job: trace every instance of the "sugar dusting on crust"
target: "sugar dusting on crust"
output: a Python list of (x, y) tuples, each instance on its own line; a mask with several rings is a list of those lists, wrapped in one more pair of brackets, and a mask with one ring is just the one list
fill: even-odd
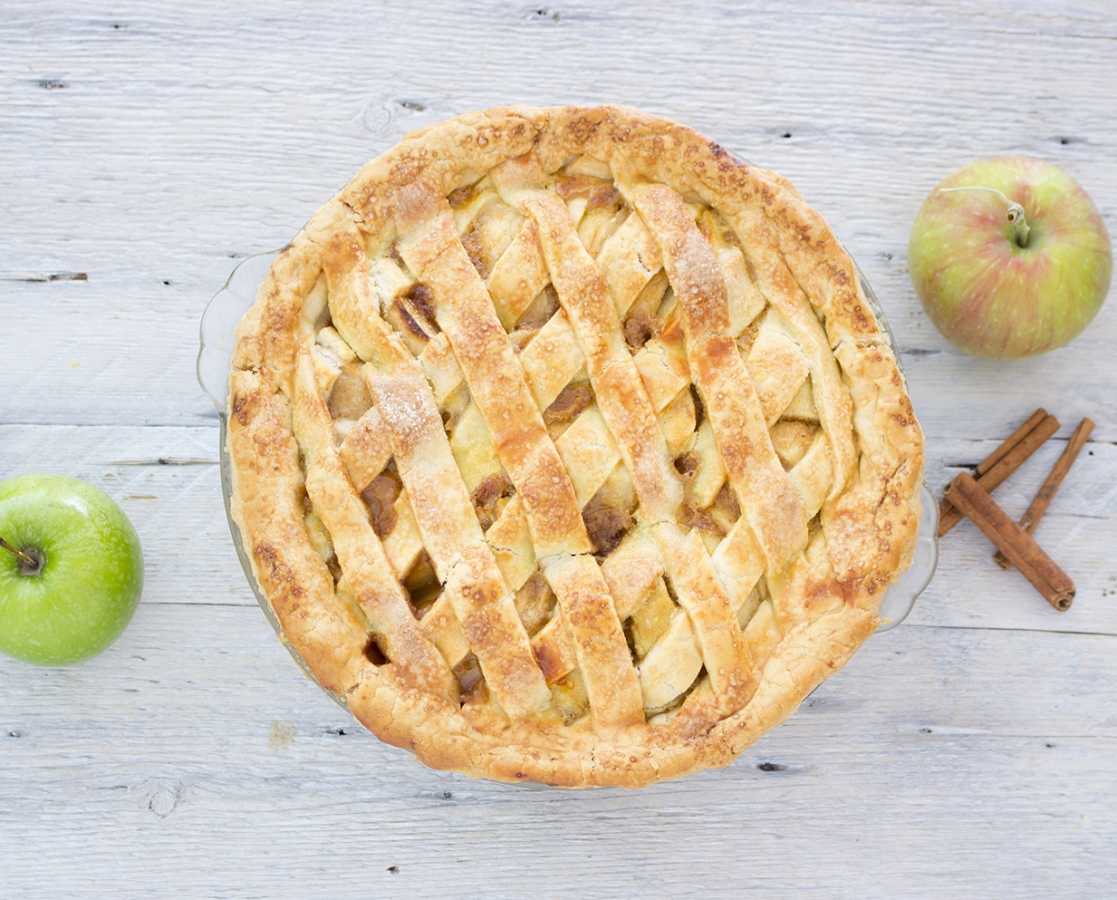
[[(565, 721), (538, 689), (543, 673), (489, 656), (488, 668), (510, 697), (535, 697), (504, 709), (471, 684), (458, 707), (416, 692), (390, 663), (376, 668), (350, 648), (353, 623), (322, 560), (296, 532), (280, 530), (257, 499), (276, 489), (270, 446), (277, 432), (265, 429), (244, 392), (234, 392), (230, 419), (241, 529), (262, 565), (259, 573), (287, 633), (322, 682), (348, 688), (351, 709), (382, 739), (411, 749), (432, 765), (510, 781), (529, 779), (569, 786), (612, 784), (635, 786), (728, 762), (764, 731), (786, 718), (817, 683), (837, 669), (872, 631), (882, 586), (908, 561), (914, 541), (923, 458), (922, 440), (893, 357), (875, 342), (879, 331), (850, 262), (822, 221), (781, 177), (737, 163), (718, 146), (683, 126), (620, 107), (549, 109), (519, 107), (474, 114), (424, 129), (370, 164), (309, 225), (240, 328), (236, 365), (266, 381), (277, 410), (292, 393), (286, 362), (306, 326), (298, 307), (325, 268), (332, 292), (371, 254), (380, 253), (452, 204), (428, 192), (433, 184), (461, 210), (492, 189), (486, 173), (509, 159), (533, 158), (503, 198), (531, 223), (533, 205), (524, 199), (579, 155), (595, 162), (560, 183), (569, 203), (560, 207), (608, 250), (610, 235), (637, 236), (634, 226), (602, 232), (591, 224), (595, 209), (630, 200), (640, 182), (668, 183), (692, 210), (717, 209), (740, 260), (736, 271), (795, 334), (808, 360), (812, 399), (826, 441), (799, 448), (790, 468), (823, 449), (838, 480), (810, 533), (809, 549), (780, 572), (767, 572), (776, 640), (759, 665), (759, 684), (739, 710), (710, 686), (732, 682), (704, 677), (653, 725), (608, 726), (588, 710)], [(469, 508), (493, 532), (497, 579), (480, 594), (459, 563), (441, 566), (441, 573), (479, 613), (457, 632), (431, 634), (452, 667), (490, 639), (484, 598), (503, 591), (506, 601), (540, 569), (517, 521), (525, 499), (542, 511), (542, 470), (516, 486), (500, 470), (481, 474)], [(717, 443), (698, 441), (708, 409), (657, 464), (638, 453), (596, 507), (582, 506), (593, 550), (606, 562), (633, 552), (617, 570), (671, 593), (671, 578), (648, 571), (636, 547), (649, 523), (646, 512), (622, 499), (666, 478), (682, 498), (705, 489), (708, 503), (720, 495), (695, 448), (716, 452)], [(591, 389), (555, 387), (560, 402), (540, 414), (558, 451), (578, 440), (583, 416), (599, 414), (601, 384), (632, 387), (621, 375), (640, 352), (666, 361), (686, 343), (666, 329), (655, 305), (628, 318), (620, 310), (615, 340), (627, 363), (606, 359), (589, 367)], [(650, 521), (664, 521), (675, 507), (694, 524), (710, 519), (694, 552), (708, 552), (726, 591), (748, 590), (759, 548), (742, 516), (754, 500), (707, 508), (679, 502), (660, 503)], [(415, 397), (430, 393), (429, 376), (365, 369), (377, 385), (374, 413), (391, 432), (400, 475), (407, 476), (417, 449), (445, 434), (443, 422)], [(531, 650), (549, 678), (570, 671), (572, 649), (560, 599), (550, 623), (532, 624)], [(436, 331), (445, 300), (419, 280), (402, 308), (421, 339)], [(407, 534), (422, 536), (424, 526), (387, 526), (391, 489), (365, 498), (381, 505), (376, 533), (402, 561)], [(717, 284), (724, 274), (714, 255), (689, 252), (694, 278), (674, 302), (701, 303), (699, 284)], [(483, 234), (473, 233), (474, 254), (461, 251), (473, 279), (489, 275)], [(750, 308), (751, 296), (699, 328), (723, 334)], [(646, 247), (627, 278), (651, 278), (660, 262)], [(441, 397), (467, 397), (452, 389), (453, 371), (443, 366), (436, 371)], [(456, 621), (435, 602), (419, 627)], [(360, 472), (364, 490), (381, 475), (345, 458), (348, 473)], [(656, 404), (651, 422), (667, 430), (669, 403)], [(554, 242), (557, 231), (525, 230), (523, 240)], [(279, 487), (296, 495), (297, 472), (287, 471)], [(513, 346), (519, 360), (531, 357), (530, 337)], [(650, 368), (639, 373), (650, 399), (656, 385)], [(611, 174), (615, 183), (607, 190), (586, 180)], [(514, 323), (518, 313), (502, 310), (501, 324)], [(629, 282), (605, 279), (615, 291)], [(446, 427), (460, 425), (460, 409)]]

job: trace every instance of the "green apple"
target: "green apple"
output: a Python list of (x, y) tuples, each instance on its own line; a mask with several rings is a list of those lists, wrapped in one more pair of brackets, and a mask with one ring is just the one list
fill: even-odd
[(986, 358), (1015, 359), (1033, 356), (1058, 348), (1077, 336), (1094, 318), (1108, 294), (1112, 268), (1112, 247), (1103, 219), (1087, 193), (1065, 172), (1046, 162), (1023, 156), (1003, 156), (979, 161), (953, 172), (930, 193), (916, 216), (909, 244), (909, 265), (912, 282), (927, 314), (948, 340), (966, 352)]
[(142, 552), (137, 533), (119, 506), (104, 492), (84, 482), (64, 476), (39, 474), (15, 477), (0, 484), (0, 651), (23, 661), (44, 665), (66, 665), (90, 658), (110, 646), (126, 628), (140, 600), (144, 573)]

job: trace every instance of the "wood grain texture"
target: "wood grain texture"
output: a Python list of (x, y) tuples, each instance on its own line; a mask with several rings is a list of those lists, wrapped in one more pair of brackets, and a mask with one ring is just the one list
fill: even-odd
[[(1078, 887), (1101, 889), (1117, 874), (1111, 851), (1117, 812), (1099, 787), (1117, 776), (1117, 704), (1107, 679), (1117, 637), (1062, 634), (1057, 655), (1047, 634), (908, 626), (872, 639), (845, 670), (820, 688), (789, 723), (766, 736), (731, 767), (638, 792), (603, 790), (579, 793), (486, 783), (428, 770), (401, 751), (380, 744), (297, 673), (254, 609), (145, 604), (132, 628), (105, 655), (78, 669), (45, 671), (0, 661), (6, 700), (0, 719), (0, 772), (7, 885), (31, 897), (82, 891), (92, 856), (104, 854), (101, 888), (107, 896), (259, 896), (282, 869), (283, 895), (324, 896), (355, 888), (390, 896), (700, 896), (700, 882), (726, 889), (799, 887), (799, 896), (833, 896), (833, 886), (886, 879), (892, 896), (924, 896), (923, 889), (960, 893), (985, 882), (990, 858), (1005, 855), (996, 881), (1004, 897), (1057, 889), (1069, 862), (1087, 853), (1095, 865), (1080, 867)], [(43, 871), (51, 872), (50, 890), (35, 893)], [(220, 635), (220, 641), (191, 640), (191, 634)], [(687, 865), (663, 865), (664, 854)]]
[(6, 477), (38, 471), (61, 472), (91, 482), (114, 498), (134, 523), (145, 553), (145, 602), (256, 604), (246, 584), (232, 543), (222, 495), (218, 462), (220, 429), (201, 427), (153, 427), (0, 425), (0, 470)]
[[(135, 521), (148, 558), (145, 596), (133, 625), (103, 657), (67, 670), (39, 670), (0, 658), (0, 897), (320, 897), (355, 891), (393, 897), (771, 897), (1112, 896), (1117, 877), (1117, 551), (1117, 304), (1111, 299), (1088, 330), (1066, 349), (1008, 365), (973, 359), (950, 347), (924, 316), (909, 282), (905, 246), (922, 198), (953, 168), (1006, 151), (1040, 156), (1063, 167), (1086, 188), (1117, 235), (1117, 122), (1109, 95), (1117, 77), (1117, 17), (1110, 2), (843, 0), (839, 2), (452, 3), (444, 0), (366, 4), (14, 0), (0, 10), (0, 475), (48, 469), (104, 486)], [(995, 495), (1010, 516), (1022, 513), (1083, 415), (1098, 425), (1034, 535), (1079, 587), (1072, 610), (1056, 614), (1017, 574), (996, 567), (987, 541), (966, 521), (941, 540), (939, 571), (903, 626), (875, 637), (792, 718), (726, 769), (638, 792), (573, 793), (482, 783), (431, 771), (372, 738), (298, 672), (256, 606), (228, 537), (217, 468), (218, 417), (193, 376), (200, 314), (240, 258), (279, 247), (366, 161), (413, 128), (486, 105), (624, 102), (689, 123), (743, 157), (788, 176), (854, 254), (887, 313), (928, 443), (927, 483), (934, 492), (987, 454), (1039, 405), (1065, 424)]]
[[(508, 103), (625, 102), (690, 123), (748, 159), (786, 174), (830, 221), (881, 298), (910, 372), (914, 397), (930, 435), (981, 437), (986, 424), (1003, 424), (1042, 401), (1068, 421), (1089, 414), (1099, 422), (1099, 440), (1114, 440), (1116, 401), (1101, 379), (1102, 363), (1117, 334), (1117, 307), (1110, 303), (1073, 347), (1012, 366), (974, 361), (949, 347), (923, 316), (908, 282), (905, 260), (910, 222), (927, 192), (950, 170), (981, 155), (1028, 152), (1063, 166), (1093, 194), (1112, 231), (1117, 230), (1117, 173), (1110, 164), (1117, 128), (1098, 90), (1117, 66), (1110, 48), (1117, 26), (1105, 2), (1071, 5), (915, 3), (770, 4), (748, 10), (729, 4), (596, 4), (548, 7), (511, 3), (475, 5), (466, 13), (445, 2), (379, 4), (364, 10), (280, 3), (256, 14), (205, 2), (174, 10), (147, 1), (112, 6), (57, 3), (8, 5), (0, 21), (6, 54), (3, 70), (6, 185), (1, 204), (12, 239), (4, 249), (2, 273), (85, 272), (88, 282), (2, 282), (6, 305), (42, 310), (22, 331), (0, 336), (0, 373), (13, 389), (8, 408), (18, 422), (72, 421), (72, 393), (85, 395), (84, 422), (192, 423), (209, 411), (192, 378), (192, 342), (200, 309), (221, 284), (236, 258), (282, 246), (323, 201), (369, 159), (411, 129), (467, 110)], [(931, 397), (964, 380), (972, 415), (937, 409)], [(98, 341), (87, 341), (78, 309), (102, 311)], [(39, 347), (34, 364), (12, 365), (28, 337)], [(121, 348), (128, 346), (132, 379), (121, 378)], [(407, 50), (386, 53), (385, 34)]]

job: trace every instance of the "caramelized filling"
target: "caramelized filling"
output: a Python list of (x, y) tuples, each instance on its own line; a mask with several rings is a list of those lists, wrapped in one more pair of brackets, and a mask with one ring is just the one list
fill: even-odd
[(371, 523), (376, 534), (383, 541), (394, 529), (397, 519), (395, 504), (401, 489), (401, 485), (394, 472), (386, 471), (379, 475), (362, 491), (361, 495), (369, 507)]
[(637, 313), (630, 316), (624, 323), (624, 330), (625, 340), (630, 352), (634, 354), (643, 348), (645, 344), (659, 333), (659, 324), (653, 316)]
[(619, 205), (622, 201), (621, 195), (613, 182), (583, 174), (574, 175), (557, 175), (554, 182), (556, 193), (567, 203), (575, 199), (586, 199), (588, 208), (593, 208)]
[(516, 330), (525, 330), (532, 331), (537, 330), (547, 323), (558, 310), (560, 305), (557, 293), (552, 285), (547, 285), (531, 302), (516, 324)]
[(421, 282), (411, 285), (405, 292), (399, 293), (385, 311), (385, 319), (412, 353), (417, 356), (422, 353), (431, 340), (439, 331), (434, 315), (432, 290)]
[(618, 546), (632, 524), (632, 518), (628, 513), (595, 497), (587, 505), (583, 511), (583, 519), (590, 539), (594, 548), (594, 555), (600, 559), (606, 557)]
[(431, 559), (424, 549), (404, 578), (402, 583), (408, 593), (410, 602), (415, 615), (421, 619), (441, 593), (442, 587), (438, 581)]
[(477, 194), (479, 182), (474, 182), (473, 184), (467, 185), (454, 190), (447, 196), (447, 200), (452, 209), (461, 209), (467, 207), (472, 201)]
[(388, 661), (379, 643), (379, 636), (373, 633), (364, 647), (363, 654), (367, 660), (375, 666), (380, 666), (385, 665)]
[(484, 702), (488, 696), (479, 662), (474, 654), (470, 653), (453, 669), (453, 673), (459, 680), (460, 689), (458, 701), (462, 704), (473, 702)]
[(697, 530), (701, 532), (723, 538), (726, 532), (709, 510), (684, 503), (680, 508), (679, 521), (684, 528)]
[(433, 301), (433, 291), (426, 284), (416, 283), (402, 296), (416, 320), (421, 322), (428, 333), (437, 333), (438, 329)]
[(482, 280), (488, 277), (490, 268), (484, 257), (484, 247), (481, 234), (475, 225), (471, 225), (461, 237), (461, 244)]
[(529, 636), (534, 636), (551, 618), (556, 602), (555, 598), (541, 571), (537, 571), (516, 593), (515, 598), (516, 609)]
[(372, 399), (360, 370), (360, 362), (352, 362), (345, 365), (335, 381), (329, 395), (327, 406), (332, 419), (345, 419), (358, 420), (362, 414), (372, 406)]
[(423, 341), (428, 341), (430, 336), (403, 302), (402, 299), (397, 299), (394, 307), (400, 321), (412, 336)]
[(705, 415), (704, 406), (696, 386), (692, 383), (689, 388), (694, 402), (695, 410), (695, 431), (701, 426), (705, 420)]
[(587, 408), (594, 402), (594, 395), (589, 383), (584, 381), (573, 382), (565, 387), (543, 414), (544, 423), (550, 428), (561, 428), (570, 424)]
[(499, 512), (499, 501), (510, 497), (515, 493), (515, 488), (506, 474), (486, 476), (474, 490), (471, 496), (471, 500), (483, 531), (487, 531), (495, 520)]
[(693, 477), (698, 470), (699, 460), (696, 454), (688, 452), (680, 455), (674, 461), (674, 466), (679, 475), (685, 479), (689, 479)]

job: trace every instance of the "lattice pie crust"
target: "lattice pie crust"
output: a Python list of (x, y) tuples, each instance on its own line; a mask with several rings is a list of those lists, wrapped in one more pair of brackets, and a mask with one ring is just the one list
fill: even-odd
[(408, 749), (432, 766), (508, 781), (528, 779), (560, 785), (641, 785), (724, 763), (789, 714), (875, 630), (882, 593), (911, 560), (919, 518), (924, 445), (895, 358), (866, 301), (851, 259), (785, 179), (736, 161), (714, 143), (679, 124), (619, 107), (534, 109), (514, 107), (467, 115), (414, 133), (363, 169), (281, 253), (239, 329), (231, 379), (228, 442), (233, 472), (233, 511), (256, 574), (289, 643), (327, 689), (345, 697), (355, 716), (383, 740)]

